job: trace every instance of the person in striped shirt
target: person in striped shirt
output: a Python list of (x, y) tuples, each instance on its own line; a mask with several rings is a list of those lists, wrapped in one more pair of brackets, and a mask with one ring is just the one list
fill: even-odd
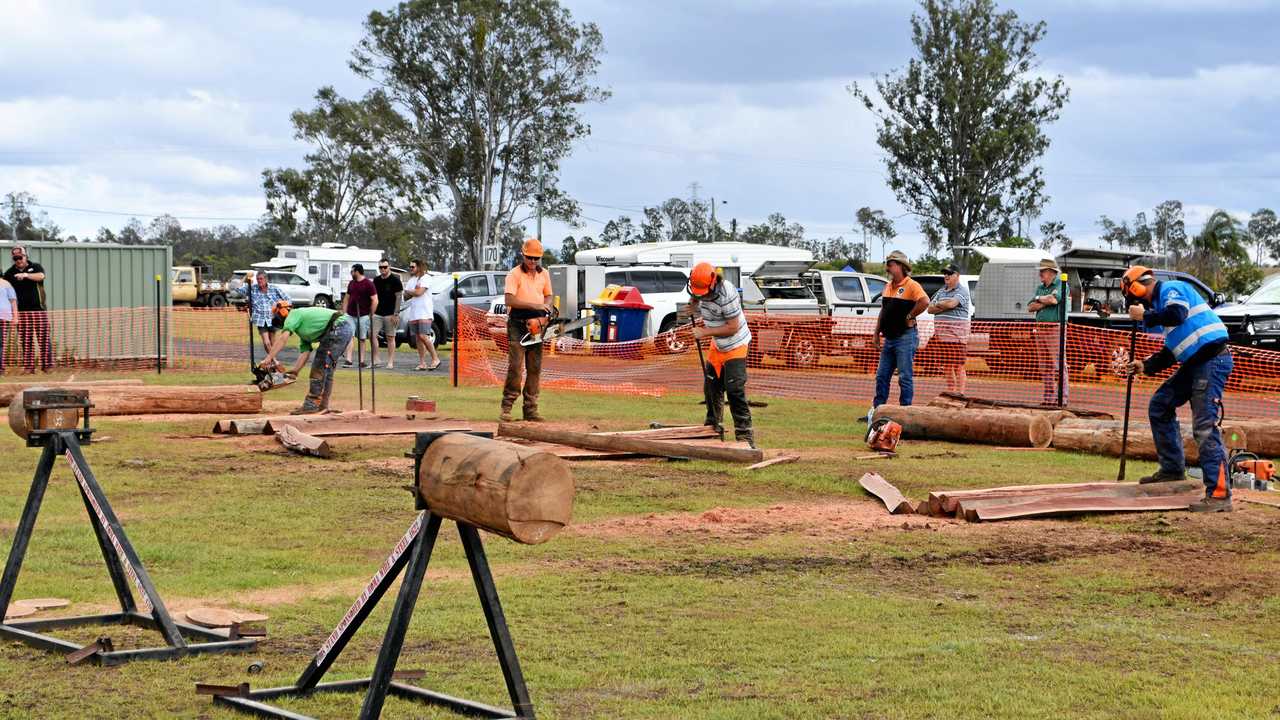
[(746, 395), (748, 349), (752, 338), (737, 289), (719, 275), (710, 263), (701, 262), (692, 269), (688, 285), (691, 309), (696, 311), (701, 323), (693, 328), (694, 341), (700, 343), (702, 338), (712, 338), (704, 366), (704, 395), (707, 409), (704, 424), (722, 431), (723, 399), (727, 394), (737, 440), (746, 442), (754, 449), (755, 440), (750, 409)]

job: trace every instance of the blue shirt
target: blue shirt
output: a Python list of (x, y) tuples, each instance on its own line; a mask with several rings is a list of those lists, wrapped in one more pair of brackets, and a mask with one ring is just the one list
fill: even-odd
[(256, 327), (263, 327), (273, 325), (273, 311), (276, 301), (289, 301), (288, 297), (282, 292), (269, 284), (266, 291), (261, 290), (256, 283), (246, 285), (243, 291), (247, 294), (252, 324)]

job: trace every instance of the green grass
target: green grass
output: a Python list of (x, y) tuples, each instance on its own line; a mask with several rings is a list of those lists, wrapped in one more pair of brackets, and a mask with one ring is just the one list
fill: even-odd
[[(1262, 718), (1280, 714), (1270, 672), (1279, 659), (1280, 512), (1254, 506), (1230, 516), (1140, 515), (992, 525), (898, 524), (845, 532), (801, 526), (751, 534), (568, 532), (544, 545), (528, 548), (486, 535), (487, 548), (539, 718), (722, 718)], [(85, 451), (165, 600), (173, 606), (239, 605), (269, 612), (271, 636), (256, 653), (104, 668), (67, 666), (61, 658), (14, 643), (0, 643), (0, 717), (234, 717), (193, 692), (195, 681), (270, 686), (292, 682), (414, 516), (406, 477), (374, 463), (403, 457), (408, 437), (336, 442), (337, 458), (325, 462), (280, 454), (266, 441), (186, 439), (209, 431), (207, 419), (161, 423), (107, 417), (93, 423), (109, 440)], [(857, 403), (773, 400), (755, 413), (761, 439), (770, 448), (795, 448), (805, 459), (757, 472), (710, 462), (576, 463), (575, 523), (584, 525), (654, 514), (821, 503), (875, 511), (856, 484), (861, 473), (875, 469), (914, 499), (931, 489), (1108, 479), (1116, 472), (1114, 459), (908, 441), (897, 460), (861, 462)], [(425, 686), (502, 705), (503, 686), (456, 535), (446, 523), (399, 667), (426, 670)], [(110, 607), (114, 596), (69, 473), (58, 465), (20, 578), (17, 597), (63, 596), (84, 612)], [(648, 399), (551, 392), (542, 399), (544, 415), (604, 429), (642, 428), (648, 421), (697, 422), (702, 410), (690, 394)], [(389, 410), (408, 393), (437, 399), (448, 416), (495, 420), (497, 388), (451, 388), (439, 378), (379, 376), (380, 406)], [(38, 453), (0, 435), (0, 535), (11, 540)], [(368, 675), (392, 604), (388, 597), (334, 667), (330, 680)], [(354, 717), (360, 698), (341, 694), (294, 701), (288, 707), (323, 717)], [(147, 382), (239, 383), (246, 379), (235, 372), (222, 375), (168, 373)], [(103, 633), (133, 645), (147, 638), (112, 627), (66, 634), (84, 643)], [(384, 717), (449, 717), (396, 700)], [(335, 403), (355, 406), (354, 374), (342, 374)], [(267, 397), (300, 401), (297, 385)], [(266, 660), (263, 675), (245, 673), (252, 659)]]

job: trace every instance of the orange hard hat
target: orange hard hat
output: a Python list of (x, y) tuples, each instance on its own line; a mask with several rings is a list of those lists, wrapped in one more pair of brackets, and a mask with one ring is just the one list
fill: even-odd
[(291, 303), (286, 300), (280, 300), (275, 303), (273, 307), (273, 313), (282, 319), (287, 317), (291, 309)]
[(699, 262), (692, 270), (689, 276), (688, 288), (691, 294), (701, 297), (709, 293), (717, 277), (716, 269), (710, 262)]
[(1145, 298), (1150, 290), (1143, 283), (1154, 278), (1151, 270), (1144, 266), (1131, 266), (1124, 274), (1122, 278), (1122, 289), (1125, 294), (1135, 298)]
[(541, 258), (543, 255), (543, 247), (540, 241), (536, 238), (529, 238), (523, 242), (521, 250), (522, 254), (529, 257)]

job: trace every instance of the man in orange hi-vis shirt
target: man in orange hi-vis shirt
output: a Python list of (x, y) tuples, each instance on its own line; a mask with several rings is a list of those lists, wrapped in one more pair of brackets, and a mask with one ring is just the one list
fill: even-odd
[(877, 319), (875, 341), (880, 350), (880, 355), (873, 408), (884, 404), (888, 399), (893, 371), (897, 370), (900, 393), (899, 401), (902, 406), (912, 405), (914, 387), (913, 378), (913, 365), (918, 343), (915, 318), (925, 311), (929, 304), (928, 296), (917, 282), (909, 277), (911, 268), (907, 255), (896, 250), (887, 256), (885, 266), (891, 281), (882, 293), (882, 307)]
[[(523, 417), (525, 421), (540, 422), (544, 420), (538, 413), (538, 405), (542, 352), (541, 344), (525, 347), (520, 342), (526, 333), (528, 320), (550, 315), (553, 309), (552, 292), (549, 273), (540, 265), (544, 249), (539, 240), (531, 238), (523, 242), (520, 262), (506, 277), (504, 290), (508, 316), (507, 328), (508, 344), (508, 367), (503, 394), (500, 419), (505, 422), (513, 420), (512, 411), (515, 401), (523, 394)], [(524, 374), (522, 388), (522, 369)]]

